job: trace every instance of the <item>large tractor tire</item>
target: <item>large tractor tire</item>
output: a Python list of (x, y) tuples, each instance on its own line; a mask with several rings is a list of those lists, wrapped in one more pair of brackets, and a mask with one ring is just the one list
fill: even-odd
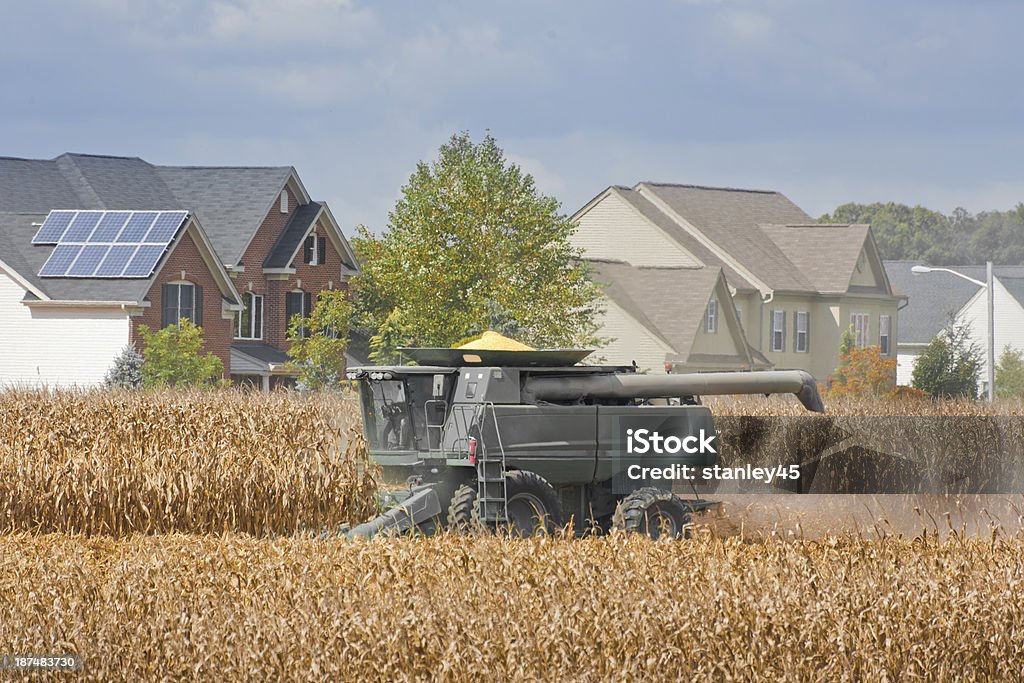
[(675, 494), (654, 488), (640, 488), (624, 498), (617, 507), (612, 520), (613, 528), (640, 533), (654, 539), (663, 537), (682, 538), (689, 536), (688, 525), (690, 520), (687, 508)]
[(447, 513), (447, 524), (450, 529), (458, 531), (467, 531), (479, 526), (479, 518), (477, 500), (477, 490), (475, 486), (461, 485), (453, 495)]
[(542, 477), (532, 472), (523, 470), (515, 470), (506, 473), (507, 513), (508, 522), (505, 526), (511, 536), (523, 537), (552, 533), (565, 524), (559, 495), (551, 485)]

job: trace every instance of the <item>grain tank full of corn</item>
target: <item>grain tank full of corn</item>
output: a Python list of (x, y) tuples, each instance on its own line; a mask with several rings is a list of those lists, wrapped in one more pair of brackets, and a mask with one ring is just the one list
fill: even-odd
[(553, 530), (571, 520), (577, 533), (620, 527), (653, 535), (682, 535), (691, 514), (707, 510), (714, 503), (684, 492), (693, 475), (715, 465), (717, 453), (713, 415), (700, 401), (701, 395), (793, 393), (809, 411), (824, 412), (814, 379), (804, 371), (727, 372), (688, 374), (640, 374), (635, 366), (581, 365), (591, 351), (578, 349), (533, 349), (489, 331), (479, 340), (463, 347), (403, 349), (404, 356), (416, 364), (350, 368), (347, 377), (359, 386), (363, 422), (370, 452), (390, 482), (408, 482), (406, 490), (391, 496), (392, 507), (377, 518), (352, 530), (351, 536), (365, 536), (417, 527), (426, 532), (445, 526), (493, 525), (523, 535)]

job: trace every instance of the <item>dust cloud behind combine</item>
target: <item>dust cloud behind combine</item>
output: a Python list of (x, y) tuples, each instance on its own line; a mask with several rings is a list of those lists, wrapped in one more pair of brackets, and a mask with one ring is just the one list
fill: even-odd
[(895, 537), (947, 537), (952, 536), (985, 538), (1018, 536), (1024, 529), (1024, 494), (958, 495), (932, 494), (775, 494), (718, 493), (708, 497), (721, 502), (720, 509), (693, 518), (696, 533), (709, 533), (721, 537), (740, 537), (753, 541), (768, 539), (812, 540), (829, 536), (852, 535), (868, 540)]

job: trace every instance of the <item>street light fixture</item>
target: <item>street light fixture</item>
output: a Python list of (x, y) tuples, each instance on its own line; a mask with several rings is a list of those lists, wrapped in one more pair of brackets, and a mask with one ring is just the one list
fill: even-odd
[(994, 326), (994, 303), (993, 264), (990, 260), (986, 262), (986, 281), (982, 282), (951, 269), (916, 265), (911, 268), (911, 272), (915, 275), (925, 274), (935, 272), (946, 272), (971, 282), (985, 289), (987, 294), (987, 342), (986, 346), (987, 354), (987, 400), (990, 402), (994, 401), (995, 393), (995, 349)]

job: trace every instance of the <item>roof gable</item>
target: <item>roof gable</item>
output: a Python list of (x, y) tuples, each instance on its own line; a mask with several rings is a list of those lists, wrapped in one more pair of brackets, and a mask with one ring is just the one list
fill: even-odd
[(812, 218), (778, 192), (643, 182), (634, 188), (682, 227), (695, 231), (706, 239), (707, 247), (735, 269), (748, 271), (755, 279), (771, 290), (813, 291), (813, 286), (778, 247), (760, 228), (760, 224), (797, 224), (814, 222)]
[(704, 321), (708, 302), (716, 292), (720, 301), (719, 311), (726, 311), (726, 327), (732, 335), (737, 349), (747, 350), (746, 340), (742, 336), (742, 330), (732, 305), (721, 269), (716, 267), (680, 268), (637, 267), (623, 262), (601, 261), (587, 261), (594, 274), (593, 279), (601, 285), (607, 296), (627, 314), (675, 351), (679, 360), (685, 360), (690, 354)]
[[(759, 226), (764, 233), (787, 257), (817, 291), (825, 293), (844, 293), (849, 290), (859, 259), (867, 247), (869, 227), (863, 224), (810, 224), (782, 225), (767, 224)], [(867, 259), (873, 258), (869, 252)]]

